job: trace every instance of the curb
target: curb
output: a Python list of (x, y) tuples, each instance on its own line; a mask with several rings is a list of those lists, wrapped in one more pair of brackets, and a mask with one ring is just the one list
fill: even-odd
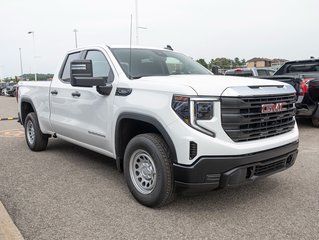
[(13, 222), (0, 200), (0, 239), (3, 240), (24, 240), (24, 239), (20, 232)]
[(0, 116), (0, 121), (7, 120), (18, 120), (18, 118), (16, 117), (2, 118)]

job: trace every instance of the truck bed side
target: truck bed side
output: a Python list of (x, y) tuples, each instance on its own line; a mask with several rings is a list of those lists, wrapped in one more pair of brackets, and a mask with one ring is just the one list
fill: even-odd
[(20, 117), (23, 123), (26, 116), (25, 112), (26, 108), (31, 107), (37, 114), (37, 115), (41, 130), (44, 133), (51, 133), (51, 128), (49, 120), (50, 116), (50, 106), (49, 101), (50, 97), (49, 94), (51, 82), (49, 81), (41, 81), (35, 82), (23, 81), (19, 83), (19, 109)]

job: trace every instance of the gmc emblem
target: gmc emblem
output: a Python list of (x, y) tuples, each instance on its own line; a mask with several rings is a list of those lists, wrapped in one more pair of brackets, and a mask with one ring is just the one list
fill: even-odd
[(266, 113), (281, 112), (287, 110), (287, 103), (283, 102), (283, 103), (264, 104), (261, 105), (261, 111), (262, 113)]

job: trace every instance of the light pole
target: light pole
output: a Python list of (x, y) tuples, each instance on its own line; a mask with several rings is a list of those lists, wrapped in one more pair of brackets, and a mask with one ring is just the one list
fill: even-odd
[(72, 30), (74, 31), (75, 37), (75, 43), (76, 49), (78, 47), (77, 38), (77, 34), (78, 30), (76, 29)]
[(23, 77), (23, 70), (22, 59), (21, 48), (19, 48), (20, 64), (21, 74), (22, 79)]
[(138, 19), (138, 0), (135, 0), (135, 19), (136, 17), (135, 21), (136, 20), (135, 24), (136, 32), (136, 45), (140, 44), (139, 43), (139, 29), (141, 29), (145, 30), (149, 28), (145, 27), (139, 26)]
[(0, 82), (2, 82), (2, 71), (3, 65), (0, 65)]
[(135, 0), (135, 19), (136, 17), (135, 21), (136, 20), (135, 26), (136, 24), (135, 28), (136, 26), (136, 45), (140, 44), (139, 43), (139, 34), (138, 30), (139, 32), (138, 17), (138, 0)]
[(29, 31), (28, 34), (32, 34), (33, 42), (33, 53), (34, 57), (33, 55), (34, 59), (34, 71), (35, 81), (37, 81), (36, 65), (36, 55), (35, 40), (35, 35), (34, 31)]
[(138, 29), (147, 30), (149, 29), (146, 27), (139, 26)]

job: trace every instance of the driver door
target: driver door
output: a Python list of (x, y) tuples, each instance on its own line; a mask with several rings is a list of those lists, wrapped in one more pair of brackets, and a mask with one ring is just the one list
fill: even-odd
[(112, 79), (108, 79), (108, 82), (113, 82), (114, 79), (111, 67), (107, 58), (107, 54), (96, 48), (91, 50), (87, 50), (77, 54), (73, 53), (69, 54), (65, 62), (65, 65), (60, 79), (53, 81), (51, 85), (50, 95), (51, 109), (51, 123), (52, 127), (57, 134), (80, 143), (111, 152), (111, 138), (110, 140), (112, 112), (114, 95), (114, 91), (108, 96), (102, 95), (97, 92), (96, 87), (73, 87), (70, 83), (70, 65), (71, 61), (82, 58), (92, 60), (93, 72), (93, 77), (105, 77), (112, 76)]

